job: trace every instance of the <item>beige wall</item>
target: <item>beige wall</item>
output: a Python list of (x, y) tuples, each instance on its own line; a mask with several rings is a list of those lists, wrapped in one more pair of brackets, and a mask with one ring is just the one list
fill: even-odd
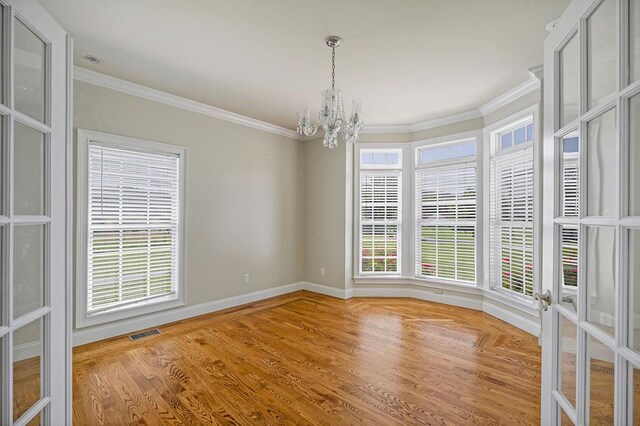
[[(304, 277), (305, 281), (337, 288), (345, 288), (345, 274), (347, 269), (345, 248), (346, 238), (346, 183), (347, 145), (342, 144), (331, 150), (324, 147), (321, 138), (305, 142), (304, 151), (304, 177), (305, 185), (304, 208)], [(325, 268), (325, 275), (321, 276), (321, 268)]]
[[(301, 142), (93, 85), (76, 81), (74, 85), (74, 131), (80, 128), (178, 145), (187, 148), (186, 219), (186, 299), (189, 306), (255, 291), (297, 282), (303, 280), (304, 250), (304, 182), (303, 167), (305, 146)], [(250, 273), (250, 284), (244, 284), (244, 273)]]

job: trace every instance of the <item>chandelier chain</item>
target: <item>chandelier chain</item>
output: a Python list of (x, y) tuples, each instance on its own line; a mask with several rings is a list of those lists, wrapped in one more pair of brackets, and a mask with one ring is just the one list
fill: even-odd
[(336, 89), (335, 88), (335, 47), (333, 47), (332, 50), (332, 90)]

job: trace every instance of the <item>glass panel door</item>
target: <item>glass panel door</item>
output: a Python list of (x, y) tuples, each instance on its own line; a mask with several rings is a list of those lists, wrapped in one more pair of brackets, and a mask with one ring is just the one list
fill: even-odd
[(635, 48), (623, 49), (619, 47), (637, 46), (638, 0), (573, 0), (545, 42), (545, 81), (544, 190), (554, 202), (545, 203), (543, 222), (543, 284), (552, 296), (551, 308), (543, 314), (543, 379), (542, 424), (621, 425), (640, 424), (638, 416), (637, 372), (640, 367), (639, 335), (640, 323), (638, 265), (640, 261), (640, 220), (638, 172), (640, 168), (638, 135), (640, 86)]
[(0, 406), (0, 424), (67, 424), (67, 380), (68, 376), (66, 287), (66, 142), (67, 106), (66, 102), (67, 46), (66, 34), (35, 0), (0, 0), (0, 137), (0, 377), (1, 381)]

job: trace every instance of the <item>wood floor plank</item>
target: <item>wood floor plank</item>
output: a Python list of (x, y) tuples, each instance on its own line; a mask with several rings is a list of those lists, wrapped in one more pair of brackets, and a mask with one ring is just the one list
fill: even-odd
[(296, 293), (162, 326), (162, 334), (131, 342), (125, 336), (79, 347), (74, 350), (74, 423), (79, 425), (162, 424), (176, 425), (233, 424), (243, 425), (300, 424), (335, 425), (348, 424), (404, 425), (417, 424), (539, 424), (540, 376), (540, 351), (535, 337), (481, 312), (411, 299), (358, 299), (342, 300), (307, 292)]

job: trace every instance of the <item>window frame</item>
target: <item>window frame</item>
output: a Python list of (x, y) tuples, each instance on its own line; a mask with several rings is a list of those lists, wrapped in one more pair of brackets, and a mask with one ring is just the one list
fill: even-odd
[[(533, 294), (540, 291), (541, 260), (542, 198), (542, 142), (542, 127), (540, 109), (540, 104), (536, 103), (485, 127), (484, 132), (484, 141), (485, 145), (483, 163), (489, 168), (483, 176), (483, 185), (487, 200), (484, 209), (483, 229), (486, 236), (483, 240), (483, 250), (484, 269), (483, 286), (486, 295), (507, 301), (512, 301), (524, 306), (531, 307), (535, 303), (532, 297), (518, 294), (503, 288), (491, 281), (491, 189), (491, 165), (493, 157), (500, 142), (496, 135), (520, 126), (527, 121), (533, 121), (533, 265)], [(502, 150), (506, 152), (517, 152), (528, 148), (528, 144), (522, 144)]]
[[(414, 238), (414, 248), (412, 253), (413, 271), (413, 277), (418, 280), (446, 284), (452, 284), (470, 287), (479, 287), (479, 279), (480, 251), (478, 233), (479, 233), (482, 197), (481, 186), (481, 176), (479, 168), (479, 153), (481, 149), (482, 138), (475, 135), (454, 135), (444, 138), (423, 141), (413, 144), (413, 150), (415, 159), (411, 173), (412, 177), (412, 192), (413, 204), (412, 231)], [(418, 196), (416, 182), (418, 171), (433, 168), (439, 168), (467, 164), (475, 164), (475, 189), (476, 207), (474, 225), (474, 281), (467, 281), (419, 274), (418, 267), (418, 259), (420, 255), (418, 251), (418, 234), (422, 224), (419, 225), (418, 209), (416, 204)], [(475, 145), (475, 154), (447, 159), (440, 159), (422, 164), (420, 162), (420, 152), (424, 149), (432, 149), (441, 147), (462, 145), (473, 141)]]
[[(387, 277), (397, 277), (402, 276), (404, 256), (403, 257), (404, 233), (405, 196), (404, 155), (404, 149), (396, 147), (390, 148), (364, 148), (358, 149), (354, 158), (356, 165), (356, 178), (354, 183), (357, 196), (354, 197), (356, 206), (355, 212), (356, 236), (357, 240), (354, 245), (357, 249), (355, 256), (355, 265), (357, 265), (357, 276), (364, 277), (380, 276)], [(361, 176), (363, 172), (383, 172), (399, 172), (399, 204), (398, 219), (396, 223), (398, 236), (396, 261), (397, 267), (396, 271), (377, 271), (366, 272), (362, 270), (362, 227)], [(362, 153), (375, 153), (377, 152), (394, 153), (398, 154), (398, 165), (362, 165)]]
[[(186, 148), (174, 145), (81, 129), (78, 129), (77, 170), (76, 192), (77, 196), (76, 261), (77, 261), (75, 290), (76, 296), (76, 328), (83, 328), (169, 309), (185, 305), (185, 230), (186, 170)], [(127, 304), (123, 306), (115, 306), (111, 309), (98, 311), (94, 313), (88, 313), (88, 280), (87, 276), (88, 260), (88, 192), (89, 188), (88, 169), (88, 157), (90, 144), (114, 148), (121, 148), (154, 154), (177, 156), (179, 162), (178, 205), (178, 242), (176, 295)]]
[[(531, 251), (532, 273), (531, 277), (532, 295), (526, 295), (526, 284), (522, 294), (512, 290), (504, 288), (499, 282), (494, 282), (493, 278), (490, 274), (488, 284), (491, 290), (503, 292), (510, 296), (521, 298), (527, 300), (531, 300), (535, 291), (535, 283), (533, 275), (533, 268), (535, 252), (534, 223), (534, 219), (536, 210), (535, 197), (535, 182), (536, 178), (535, 169), (535, 158), (534, 143), (537, 133), (535, 130), (534, 114), (527, 114), (512, 121), (508, 124), (491, 131), (490, 136), (489, 169), (488, 171), (490, 183), (494, 172), (494, 168), (498, 158), (514, 155), (530, 150), (531, 151), (532, 171), (533, 175), (531, 192), (534, 199), (531, 212), (532, 216), (530, 223), (531, 235)], [(492, 219), (493, 200), (496, 195), (496, 188), (490, 186), (489, 191), (489, 228), (487, 233), (489, 242), (489, 251), (487, 254), (489, 258), (489, 273), (498, 266), (491, 264), (492, 260), (492, 228), (494, 225)], [(525, 135), (530, 124), (533, 128), (533, 134), (532, 139), (516, 145), (515, 140), (515, 130), (525, 127)], [(512, 133), (513, 142), (511, 146), (506, 148), (502, 148), (502, 136), (506, 133)], [(502, 258), (502, 254), (498, 257)], [(523, 277), (523, 285), (525, 280)]]

